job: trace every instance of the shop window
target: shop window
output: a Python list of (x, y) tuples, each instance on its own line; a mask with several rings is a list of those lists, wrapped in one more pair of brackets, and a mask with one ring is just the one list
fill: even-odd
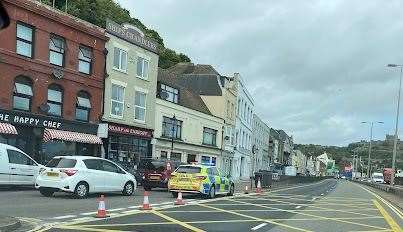
[(205, 127), (203, 131), (203, 144), (208, 145), (216, 146), (216, 144), (217, 130), (212, 129), (208, 128)]
[(149, 62), (150, 61), (142, 57), (138, 57), (137, 60), (137, 77), (141, 78), (142, 79), (148, 79)]
[(183, 154), (179, 153), (172, 152), (170, 156), (170, 160), (175, 161), (181, 162), (181, 155)]
[(123, 117), (124, 103), (124, 94), (125, 88), (122, 86), (114, 84), (112, 84), (112, 90), (111, 107), (112, 105), (111, 111), (111, 115), (119, 117)]
[(160, 154), (160, 159), (167, 159), (167, 151), (161, 151)]
[(16, 52), (17, 54), (31, 58), (33, 57), (33, 53), (34, 45), (33, 43), (34, 39), (34, 34), (35, 30), (32, 26), (18, 22), (17, 24), (16, 33)]
[(91, 74), (92, 68), (92, 48), (80, 45), (79, 47), (78, 66), (78, 71), (85, 74)]
[(84, 91), (80, 91), (78, 94), (76, 104), (76, 119), (82, 121), (89, 121), (89, 118), (91, 107), (90, 97), (88, 93)]
[(59, 36), (53, 34), (50, 36), (49, 47), (49, 62), (52, 64), (59, 66), (64, 66), (65, 46), (65, 39)]
[(31, 110), (32, 98), (33, 97), (32, 82), (30, 79), (25, 77), (20, 76), (16, 78), (14, 86), (13, 97), (13, 109), (20, 110), (29, 111)]
[(182, 123), (182, 121), (172, 118), (167, 117), (163, 117), (162, 128), (162, 136), (164, 137), (177, 139), (181, 139)]
[(160, 96), (165, 98), (163, 98), (163, 99), (177, 104), (178, 102), (179, 93), (178, 89), (174, 88), (164, 84), (160, 84)]
[(61, 116), (62, 114), (63, 96), (63, 92), (61, 87), (53, 84), (48, 87), (48, 98), (47, 103), (49, 107), (48, 115), (58, 116)]
[(146, 110), (146, 94), (142, 92), (138, 91), (136, 91), (135, 94), (135, 115), (135, 119), (139, 121), (145, 122)]
[(114, 59), (113, 68), (119, 71), (126, 72), (127, 70), (127, 51), (124, 50), (120, 48), (116, 47), (114, 47)]
[(187, 157), (187, 163), (190, 164), (196, 162), (196, 155), (192, 154), (188, 154)]

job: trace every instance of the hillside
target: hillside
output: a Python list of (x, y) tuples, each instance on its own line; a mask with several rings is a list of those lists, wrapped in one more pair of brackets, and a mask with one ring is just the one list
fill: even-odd
[[(186, 55), (182, 53), (178, 53), (171, 49), (165, 47), (163, 38), (161, 38), (157, 31), (147, 28), (141, 21), (136, 18), (131, 17), (129, 11), (121, 7), (119, 4), (112, 0), (67, 0), (67, 13), (68, 13), (82, 19), (101, 27), (105, 28), (106, 20), (108, 18), (120, 24), (127, 23), (133, 24), (139, 28), (149, 37), (155, 40), (160, 46), (160, 51), (159, 67), (164, 68), (168, 68), (179, 62), (191, 62), (190, 58)], [(65, 0), (55, 0), (55, 7), (61, 10), (65, 11)], [(53, 0), (41, 0), (41, 2), (49, 5), (53, 5)]]

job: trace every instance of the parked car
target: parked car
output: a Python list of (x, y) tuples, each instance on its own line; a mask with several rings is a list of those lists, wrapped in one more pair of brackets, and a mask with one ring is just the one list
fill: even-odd
[(372, 181), (374, 183), (384, 183), (384, 177), (382, 173), (378, 173), (376, 172), (372, 174), (371, 182)]
[(12, 186), (21, 185), (30, 185), (34, 186), (35, 180), (38, 175), (40, 170), (43, 166), (39, 164), (35, 161), (28, 155), (19, 149), (13, 146), (5, 144), (0, 143), (0, 185), (8, 185)]
[(173, 197), (177, 197), (179, 191), (185, 193), (191, 193), (200, 194), (207, 198), (214, 198), (218, 194), (223, 195), (227, 195), (231, 196), (234, 194), (235, 186), (233, 181), (227, 177), (222, 175), (220, 171), (216, 167), (212, 166), (198, 165), (180, 165), (171, 175), (168, 185), (168, 190), (172, 193)]
[(40, 173), (36, 180), (35, 186), (43, 196), (52, 196), (55, 192), (60, 191), (72, 193), (78, 198), (85, 198), (90, 193), (103, 192), (122, 192), (123, 195), (132, 195), (136, 188), (137, 184), (134, 176), (126, 171), (114, 162), (101, 158), (86, 156), (59, 156), (53, 158)]
[(168, 188), (168, 182), (171, 176), (171, 174), (181, 163), (177, 161), (164, 160), (148, 159), (142, 159), (138, 166), (138, 173), (142, 179), (142, 185), (146, 191), (150, 191), (153, 188)]

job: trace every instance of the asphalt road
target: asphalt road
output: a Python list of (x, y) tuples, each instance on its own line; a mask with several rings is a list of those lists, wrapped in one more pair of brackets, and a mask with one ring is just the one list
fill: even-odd
[(403, 224), (402, 213), (379, 196), (371, 192), (358, 184), (343, 180), (335, 180), (331, 179), (316, 183), (282, 188), (261, 194), (238, 194), (233, 197), (222, 197), (210, 200), (187, 199), (187, 204), (183, 206), (174, 206), (170, 204), (155, 205), (151, 211), (143, 211), (136, 209), (128, 210), (121, 212), (109, 212), (110, 217), (106, 219), (95, 219), (91, 217), (76, 218), (48, 225), (43, 231), (145, 231), (149, 232), (158, 231), (244, 231), (373, 231), (401, 231)]

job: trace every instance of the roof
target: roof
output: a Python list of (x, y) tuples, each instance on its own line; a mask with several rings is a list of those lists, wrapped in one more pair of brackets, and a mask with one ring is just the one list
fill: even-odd
[(158, 70), (158, 74), (157, 79), (159, 83), (162, 83), (177, 89), (179, 90), (179, 97), (178, 104), (187, 108), (191, 109), (207, 114), (212, 115), (208, 108), (203, 101), (200, 96), (193, 91), (187, 88), (182, 84), (177, 80), (179, 80), (175, 75), (171, 74), (165, 70), (160, 68)]
[(203, 64), (195, 64), (188, 62), (180, 62), (166, 70), (170, 73), (178, 75), (185, 74), (202, 74), (221, 75), (212, 67), (214, 66)]
[(211, 74), (184, 74), (177, 77), (177, 81), (182, 85), (201, 95), (212, 96), (222, 96), (222, 90), (218, 81), (219, 76)]

